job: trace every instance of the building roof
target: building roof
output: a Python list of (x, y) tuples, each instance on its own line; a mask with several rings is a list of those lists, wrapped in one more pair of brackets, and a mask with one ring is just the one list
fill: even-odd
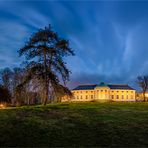
[(131, 90), (135, 90), (133, 88), (126, 84), (107, 84), (103, 83), (105, 84), (102, 83), (101, 85), (95, 85), (97, 84), (91, 85), (80, 85), (73, 89), (74, 90), (91, 90), (95, 89), (96, 86), (102, 87), (107, 86), (111, 89), (120, 89)]
[(108, 87), (108, 85), (106, 83), (102, 82), (98, 85), (96, 86), (99, 87)]
[(115, 84), (116, 85), (112, 84), (110, 84), (107, 86), (111, 89), (122, 89), (131, 90), (135, 90), (133, 88), (126, 84), (119, 84), (121, 85)]
[(73, 89), (74, 90), (92, 90), (98, 85), (94, 84), (96, 85), (80, 85)]

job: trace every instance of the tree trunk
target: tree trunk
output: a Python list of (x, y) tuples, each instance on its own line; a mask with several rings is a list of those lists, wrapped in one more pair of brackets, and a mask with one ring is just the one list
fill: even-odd
[(143, 100), (145, 103), (145, 90), (143, 93)]
[(45, 86), (46, 84), (45, 89), (45, 96), (44, 105), (43, 103), (44, 107), (47, 103), (48, 98), (49, 94), (49, 86), (47, 81), (46, 83)]
[(47, 65), (46, 52), (46, 48), (44, 51), (44, 60), (45, 74), (45, 97), (43, 105), (45, 106), (47, 103), (48, 98), (49, 94), (49, 84), (47, 76)]
[(30, 105), (30, 101), (28, 95), (27, 98), (27, 105)]

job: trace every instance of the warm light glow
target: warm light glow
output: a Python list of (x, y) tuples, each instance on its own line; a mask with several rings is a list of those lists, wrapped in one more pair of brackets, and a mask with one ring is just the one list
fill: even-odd
[(4, 104), (0, 104), (0, 109), (2, 109), (6, 108)]
[(148, 93), (145, 93), (145, 97), (148, 97)]

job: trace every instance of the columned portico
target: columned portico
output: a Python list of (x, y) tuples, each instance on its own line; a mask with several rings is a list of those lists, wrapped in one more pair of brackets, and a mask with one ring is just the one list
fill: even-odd
[(111, 98), (109, 96), (109, 92), (110, 88), (102, 82), (102, 83), (99, 84), (101, 85), (97, 85), (94, 89), (96, 95), (95, 98), (97, 100), (105, 100)]

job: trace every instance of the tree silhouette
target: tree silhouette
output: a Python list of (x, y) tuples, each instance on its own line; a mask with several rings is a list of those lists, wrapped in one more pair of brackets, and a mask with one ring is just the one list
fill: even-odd
[(0, 103), (10, 103), (11, 101), (11, 95), (9, 90), (7, 89), (9, 88), (4, 87), (6, 86), (0, 85)]
[(148, 88), (148, 76), (138, 76), (137, 80), (138, 78), (138, 84), (141, 89), (142, 89), (143, 96), (143, 100), (145, 103), (146, 100), (145, 95), (146, 91)]
[(35, 81), (42, 87), (45, 93), (44, 95), (44, 99), (43, 104), (46, 105), (48, 98), (52, 99), (54, 94), (57, 92), (57, 88), (60, 87), (60, 91), (63, 90), (64, 94), (72, 95), (71, 94), (71, 92), (64, 86), (61, 87), (60, 81), (60, 77), (63, 81), (65, 85), (68, 80), (69, 80), (69, 76), (70, 72), (66, 66), (66, 62), (64, 61), (66, 56), (74, 55), (74, 54), (73, 50), (69, 47), (69, 43), (68, 41), (64, 39), (59, 37), (58, 34), (53, 31), (50, 25), (49, 26), (44, 28), (45, 29), (40, 29), (30, 37), (29, 41), (25, 44), (25, 46), (18, 51), (20, 56), (25, 55), (26, 59), (25, 63), (26, 61), (25, 67), (27, 71), (27, 74), (24, 82), (22, 86), (26, 83), (32, 82)]
[(0, 72), (0, 77), (1, 83), (0, 81), (1, 85), (2, 85), (6, 88), (11, 92), (12, 90), (11, 84), (12, 82), (12, 75), (13, 73), (11, 69), (7, 67), (8, 68), (1, 69)]

